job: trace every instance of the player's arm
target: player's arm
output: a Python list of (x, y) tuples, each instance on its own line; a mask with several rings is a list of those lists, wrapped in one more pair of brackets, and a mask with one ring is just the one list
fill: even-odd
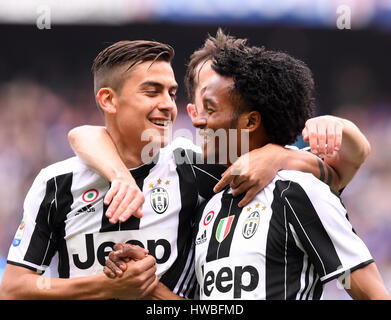
[(313, 265), (323, 285), (334, 278), (343, 279), (344, 287), (354, 299), (389, 299), (390, 297), (385, 287), (371, 255), (365, 244), (358, 236), (347, 218), (346, 210), (338, 196), (330, 192), (325, 186), (310, 180), (303, 181), (299, 184), (291, 181), (278, 182), (276, 183), (280, 196), (280, 209), (285, 210), (287, 221), (292, 227), (290, 230), (297, 246), (304, 249)]
[(140, 218), (142, 215), (141, 208), (144, 201), (144, 195), (137, 185), (130, 172), (121, 159), (115, 146), (110, 136), (104, 127), (86, 125), (72, 129), (68, 134), (68, 138), (72, 148), (77, 155), (88, 165), (97, 171), (111, 182), (111, 186), (104, 199), (104, 203), (109, 206), (106, 212), (106, 215), (111, 223), (115, 223), (119, 221), (125, 221), (132, 215)]
[(338, 176), (334, 170), (326, 165), (324, 161), (309, 152), (285, 148), (278, 145), (270, 143), (261, 148), (253, 150), (248, 153), (243, 155), (222, 174), (222, 179), (215, 185), (214, 192), (220, 192), (225, 186), (229, 184), (233, 191), (233, 195), (236, 196), (245, 192), (247, 193), (242, 200), (238, 203), (239, 207), (247, 205), (255, 196), (259, 192), (268, 184), (271, 182), (279, 170), (296, 170), (311, 173), (317, 178), (335, 188), (339, 185)]
[[(7, 259), (7, 266), (3, 276), (0, 294), (3, 299), (76, 299), (123, 298), (146, 294), (157, 285), (155, 271), (155, 259), (151, 256), (141, 260), (132, 262), (120, 282), (116, 280), (112, 281), (103, 274), (86, 277), (63, 279), (47, 277), (44, 272), (58, 249), (57, 245), (63, 236), (51, 222), (50, 216), (56, 215), (57, 206), (50, 205), (56, 200), (48, 197), (48, 189), (53, 179), (49, 172), (44, 169), (37, 176), (27, 194), (24, 203), (23, 223), (19, 227), (9, 251)], [(145, 250), (141, 248), (138, 252), (141, 257), (145, 257)]]
[(333, 116), (327, 115), (309, 119), (306, 123), (303, 133), (303, 137), (304, 141), (308, 141), (312, 152), (319, 155), (330, 166), (335, 170), (338, 175), (339, 184), (336, 190), (340, 190), (345, 187), (352, 179), (369, 154), (371, 149), (370, 144), (364, 135), (355, 124), (348, 120)]
[(158, 279), (155, 274), (156, 270), (154, 257), (150, 256), (140, 261), (132, 261), (128, 269), (121, 278), (111, 279), (107, 277), (103, 273), (85, 277), (79, 277), (67, 279), (53, 278), (46, 277), (38, 274), (34, 271), (23, 267), (7, 264), (3, 277), (0, 292), (0, 298), (10, 300), (21, 299), (25, 300), (30, 299), (111, 299), (115, 298), (122, 299), (131, 299), (143, 297), (151, 293), (158, 283)]
[(320, 180), (336, 191), (341, 190), (353, 177), (369, 153), (370, 147), (365, 137), (354, 124), (346, 120), (345, 125), (341, 125), (339, 118), (328, 116), (309, 119), (303, 132), (304, 138), (310, 141), (311, 151), (324, 154), (326, 149), (332, 148), (335, 152), (323, 160), (313, 154), (299, 150), (288, 149), (274, 144), (270, 144), (243, 155), (223, 173), (222, 178), (216, 185), (214, 191), (219, 192), (229, 183), (235, 196), (246, 191), (246, 196), (238, 203), (241, 207), (247, 205), (256, 194), (260, 191), (272, 180), (279, 170), (296, 170), (311, 173)]
[(33, 271), (23, 267), (7, 264), (3, 277), (0, 292), (0, 298), (8, 300), (23, 299), (96, 299), (108, 299), (110, 296), (109, 290), (101, 290), (102, 287), (106, 286), (107, 278), (102, 274), (92, 276), (69, 279), (50, 278), (42, 276)]
[(344, 283), (345, 289), (352, 298), (356, 300), (390, 300), (391, 297), (387, 290), (376, 266), (374, 262), (362, 268), (358, 269), (354, 271), (350, 274), (348, 279), (344, 278)]
[(169, 288), (164, 285), (163, 283), (159, 282), (154, 290), (148, 295), (143, 298), (143, 299), (148, 300), (190, 300), (181, 297), (172, 292)]

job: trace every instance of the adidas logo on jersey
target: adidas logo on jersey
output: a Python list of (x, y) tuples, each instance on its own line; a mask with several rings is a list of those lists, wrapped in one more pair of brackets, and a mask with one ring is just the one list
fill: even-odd
[(82, 213), (87, 212), (87, 213), (91, 212), (95, 212), (95, 208), (90, 204), (87, 205), (78, 210), (75, 214), (75, 216), (76, 216)]
[(206, 228), (203, 233), (196, 239), (196, 245), (202, 244), (202, 243), (206, 242), (207, 238), (206, 233)]

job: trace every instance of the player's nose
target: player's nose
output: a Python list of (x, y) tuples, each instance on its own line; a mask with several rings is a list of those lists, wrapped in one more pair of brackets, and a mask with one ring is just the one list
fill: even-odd
[(158, 105), (158, 108), (162, 110), (172, 111), (176, 109), (176, 104), (175, 99), (172, 95), (167, 92), (167, 93), (163, 95), (161, 100)]
[(192, 123), (194, 127), (202, 129), (203, 127), (204, 129), (207, 124), (207, 120), (206, 116), (200, 113), (199, 113), (194, 117), (192, 119)]

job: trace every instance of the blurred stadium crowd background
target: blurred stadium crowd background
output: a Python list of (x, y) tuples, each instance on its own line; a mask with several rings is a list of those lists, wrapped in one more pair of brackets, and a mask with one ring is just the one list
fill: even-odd
[[(40, 1), (0, 1), (0, 33), (1, 37), (0, 68), (0, 281), (6, 261), (7, 252), (23, 213), (23, 200), (40, 168), (73, 155), (66, 137), (71, 128), (84, 124), (103, 124), (103, 120), (95, 105), (90, 67), (94, 58), (101, 49), (116, 41), (126, 39), (149, 39), (165, 42), (175, 47), (176, 57), (173, 65), (180, 88), (177, 99), (179, 115), (174, 129), (192, 128), (185, 112), (186, 96), (182, 83), (186, 63), (191, 53), (202, 44), (208, 33), (214, 35), (219, 25), (232, 35), (249, 38), (250, 44), (263, 45), (270, 49), (281, 50), (305, 61), (313, 71), (317, 90), (317, 115), (332, 114), (352, 120), (367, 136), (372, 146), (371, 154), (354, 179), (344, 191), (342, 197), (354, 227), (371, 251), (389, 290), (391, 290), (391, 84), (389, 77), (391, 69), (389, 59), (391, 55), (391, 1), (288, 1), (184, 1), (178, 0), (110, 1), (101, 0), (84, 2), (68, 1), (67, 5), (45, 0), (51, 14), (50, 29), (37, 29), (36, 22)], [(336, 25), (336, 7), (343, 3), (352, 9), (351, 30), (339, 30)], [(327, 285), (324, 297), (328, 299), (350, 299), (333, 281)]]

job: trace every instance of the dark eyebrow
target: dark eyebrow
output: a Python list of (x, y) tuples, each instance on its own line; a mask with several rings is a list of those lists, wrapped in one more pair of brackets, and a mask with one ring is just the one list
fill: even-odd
[(216, 101), (212, 98), (207, 97), (203, 97), (202, 101), (204, 106), (206, 103), (207, 105), (207, 103), (213, 106), (214, 108), (217, 104)]
[[(146, 81), (142, 83), (141, 82), (140, 87), (146, 87), (151, 86), (156, 87), (160, 89), (163, 89), (165, 86), (161, 83), (154, 81)], [(169, 91), (173, 90), (177, 90), (178, 89), (178, 85), (177, 84), (172, 86), (169, 89)]]

